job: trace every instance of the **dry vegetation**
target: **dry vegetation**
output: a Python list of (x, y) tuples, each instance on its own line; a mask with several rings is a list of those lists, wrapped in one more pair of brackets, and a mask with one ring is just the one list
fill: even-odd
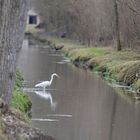
[(127, 47), (135, 49), (140, 45), (140, 8), (139, 10), (140, 4), (140, 0), (38, 0), (32, 0), (32, 4), (41, 16), (42, 20), (46, 25), (46, 30), (50, 35), (54, 35), (61, 36), (65, 31), (66, 37), (77, 40), (84, 44), (88, 46), (97, 45), (95, 46), (105, 45), (116, 44), (115, 42), (121, 41), (120, 42), (121, 47)]

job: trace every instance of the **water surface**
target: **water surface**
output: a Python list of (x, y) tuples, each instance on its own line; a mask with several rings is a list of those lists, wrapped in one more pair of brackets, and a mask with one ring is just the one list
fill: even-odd
[[(58, 53), (57, 54), (47, 48), (41, 47), (27, 46), (22, 48), (20, 55), (18, 64), (24, 75), (26, 86), (26, 92), (29, 96), (33, 104), (32, 109), (32, 126), (38, 127), (47, 134), (52, 136), (59, 140), (138, 140), (140, 137), (140, 109), (139, 105), (135, 105), (134, 103), (130, 103), (123, 99), (97, 75), (94, 75), (88, 72), (74, 67)], [(50, 88), (44, 93), (39, 89), (34, 90), (34, 85), (39, 82), (50, 79), (50, 75), (55, 72), (62, 78), (55, 78)]]

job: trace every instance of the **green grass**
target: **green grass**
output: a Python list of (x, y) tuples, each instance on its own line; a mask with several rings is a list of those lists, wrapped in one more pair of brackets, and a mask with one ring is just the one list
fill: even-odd
[(14, 86), (13, 91), (11, 103), (11, 107), (17, 109), (20, 113), (22, 117), (25, 121), (29, 122), (29, 118), (27, 112), (30, 110), (31, 106), (31, 101), (30, 101), (28, 96), (23, 93), (21, 89), (23, 87), (22, 82), (23, 84), (23, 78), (22, 74), (18, 69), (16, 72), (16, 77)]
[(110, 53), (109, 50), (106, 50), (102, 48), (80, 48), (66, 49), (64, 47), (64, 52), (66, 52), (68, 57), (72, 58), (70, 59), (74, 61), (77, 60), (82, 61), (86, 61), (95, 57), (102, 56), (106, 55)]
[(12, 98), (12, 102), (11, 103), (12, 107), (13, 107), (19, 110), (24, 113), (26, 113), (31, 106), (31, 104), (27, 96), (25, 95), (20, 91), (14, 90)]
[(16, 72), (16, 77), (14, 85), (14, 89), (21, 88), (22, 88), (23, 84), (23, 79), (24, 81), (22, 74), (18, 69)]

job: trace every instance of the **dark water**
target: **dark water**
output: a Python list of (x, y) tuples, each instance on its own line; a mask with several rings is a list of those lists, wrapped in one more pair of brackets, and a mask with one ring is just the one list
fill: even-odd
[[(69, 63), (65, 63), (64, 58), (59, 55), (60, 54), (55, 54), (48, 49), (35, 47), (29, 47), (25, 46), (21, 51), (19, 61), (19, 66), (24, 73), (24, 77), (26, 81), (26, 91), (32, 101), (33, 105), (32, 110), (32, 116), (33, 118), (32, 125), (39, 128), (49, 135), (53, 136), (58, 140), (136, 140), (140, 139), (140, 109), (139, 105), (135, 105), (134, 103), (130, 103), (123, 99), (118, 95), (116, 94), (114, 90), (105, 83), (101, 78), (86, 71), (78, 69), (74, 67)], [(35, 92), (34, 85), (39, 82), (45, 80), (50, 80), (50, 75), (55, 72), (62, 78), (55, 78), (52, 85), (45, 94), (40, 90)]]

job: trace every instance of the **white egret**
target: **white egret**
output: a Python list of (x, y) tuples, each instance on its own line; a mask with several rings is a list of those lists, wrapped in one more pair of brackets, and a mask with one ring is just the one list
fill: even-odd
[(59, 77), (56, 73), (53, 73), (51, 76), (51, 77), (50, 81), (44, 81), (35, 85), (35, 87), (42, 87), (44, 92), (45, 92), (45, 88), (50, 86), (51, 85), (54, 78), (54, 76)]

